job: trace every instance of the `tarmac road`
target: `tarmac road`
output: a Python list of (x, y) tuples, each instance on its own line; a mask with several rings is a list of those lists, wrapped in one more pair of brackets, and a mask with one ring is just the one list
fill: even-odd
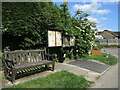
[[(118, 64), (117, 64), (113, 66), (112, 66), (109, 70), (100, 77), (100, 79), (95, 81), (95, 85), (94, 85), (90, 88), (118, 88)], [(118, 49), (116, 48), (106, 48), (102, 51), (104, 51), (108, 53), (116, 56), (116, 57), (120, 56), (118, 54)]]
[(118, 52), (120, 49), (119, 47), (119, 49), (117, 48), (105, 48), (101, 50), (104, 51), (108, 53), (117, 57), (118, 57), (118, 54), (120, 54), (120, 52)]

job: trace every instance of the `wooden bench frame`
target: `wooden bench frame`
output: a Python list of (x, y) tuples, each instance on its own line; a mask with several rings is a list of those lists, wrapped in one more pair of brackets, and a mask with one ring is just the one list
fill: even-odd
[[(46, 55), (46, 50), (45, 48), (42, 50), (33, 50), (17, 51), (4, 51), (4, 55), (5, 71), (5, 78), (12, 81), (13, 84), (15, 81), (17, 72), (24, 69), (27, 69), (39, 66), (45, 65), (45, 69), (47, 66), (47, 65), (51, 64), (52, 66), (52, 71), (54, 71), (54, 67), (55, 63), (53, 60), (53, 57), (47, 54)], [(52, 60), (49, 59), (51, 58)], [(21, 61), (22, 60), (24, 61)], [(10, 74), (11, 73), (13, 74)]]

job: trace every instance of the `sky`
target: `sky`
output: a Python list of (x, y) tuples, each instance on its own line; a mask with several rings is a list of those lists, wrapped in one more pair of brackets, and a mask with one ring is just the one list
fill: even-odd
[[(77, 10), (81, 10), (85, 12), (86, 13), (90, 14), (91, 15), (87, 17), (88, 19), (89, 20), (97, 23), (97, 27), (98, 31), (104, 31), (106, 29), (112, 31), (118, 31), (118, 3), (116, 2), (69, 2), (69, 0), (68, 1), (68, 8), (71, 15), (74, 16), (74, 15)], [(62, 2), (53, 2), (56, 4), (59, 6), (60, 6), (60, 4), (64, 3)]]

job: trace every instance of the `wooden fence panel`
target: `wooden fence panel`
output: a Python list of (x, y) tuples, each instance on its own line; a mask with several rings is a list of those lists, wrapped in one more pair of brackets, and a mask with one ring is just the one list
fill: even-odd
[(98, 41), (94, 43), (98, 44), (102, 44), (113, 45), (119, 45), (120, 43), (120, 39), (100, 39), (99, 43)]

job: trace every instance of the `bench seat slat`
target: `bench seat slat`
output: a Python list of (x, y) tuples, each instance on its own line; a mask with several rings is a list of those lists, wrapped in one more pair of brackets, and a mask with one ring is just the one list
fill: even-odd
[(38, 66), (47, 64), (51, 64), (55, 62), (53, 61), (44, 60), (39, 62), (34, 62), (30, 64), (30, 63), (23, 65), (25, 64), (15, 66), (15, 68), (16, 70), (20, 70), (29, 68)]

